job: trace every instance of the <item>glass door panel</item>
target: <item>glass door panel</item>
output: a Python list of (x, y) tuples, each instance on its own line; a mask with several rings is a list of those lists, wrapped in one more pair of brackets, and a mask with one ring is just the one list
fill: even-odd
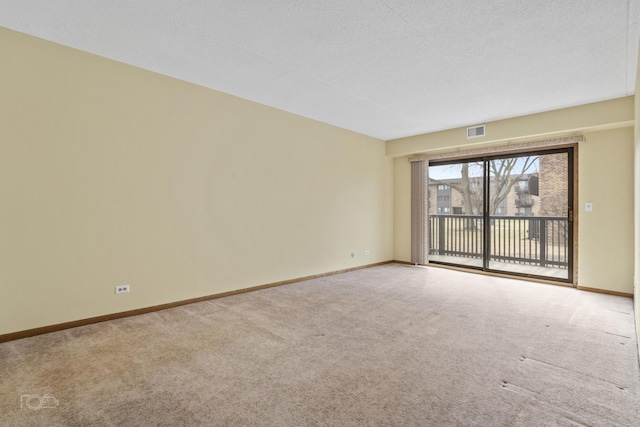
[(569, 280), (571, 276), (571, 224), (569, 220), (570, 190), (569, 153), (565, 151), (551, 154), (536, 154), (487, 160), (486, 164), (488, 175), (487, 185), (488, 195), (485, 204), (488, 223), (485, 228), (487, 235), (487, 268), (491, 270), (546, 277), (554, 279)]
[(475, 268), (484, 268), (484, 225), (483, 211), (484, 189), (484, 161), (472, 161), (437, 165), (429, 167), (429, 216), (430, 238), (429, 257), (430, 261), (452, 264)]

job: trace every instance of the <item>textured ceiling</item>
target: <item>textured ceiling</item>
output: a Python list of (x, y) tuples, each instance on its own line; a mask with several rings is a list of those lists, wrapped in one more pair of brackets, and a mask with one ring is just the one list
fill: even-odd
[(219, 0), (0, 0), (0, 25), (15, 30), (194, 83), (371, 136), (386, 140), (634, 94), (640, 15), (640, 0)]

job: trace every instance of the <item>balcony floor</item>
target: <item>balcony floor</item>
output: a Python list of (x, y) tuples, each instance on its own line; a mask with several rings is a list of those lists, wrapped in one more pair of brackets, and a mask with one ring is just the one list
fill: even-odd
[[(552, 267), (544, 267), (532, 265), (495, 261), (491, 261), (489, 266), (492, 270), (503, 271), (509, 273), (514, 273), (532, 275), (547, 277), (551, 279), (559, 279), (568, 280), (568, 269)], [(482, 259), (470, 258), (456, 256), (434, 255), (429, 255), (429, 261), (442, 262), (464, 266), (482, 268)]]

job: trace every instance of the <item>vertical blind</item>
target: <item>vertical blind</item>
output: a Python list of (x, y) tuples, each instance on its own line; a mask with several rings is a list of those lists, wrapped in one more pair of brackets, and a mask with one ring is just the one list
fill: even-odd
[(417, 161), (411, 163), (411, 243), (412, 247), (411, 252), (411, 262), (414, 264), (427, 264), (429, 252), (429, 229), (428, 206), (428, 194), (429, 190), (428, 179), (429, 160), (425, 160)]

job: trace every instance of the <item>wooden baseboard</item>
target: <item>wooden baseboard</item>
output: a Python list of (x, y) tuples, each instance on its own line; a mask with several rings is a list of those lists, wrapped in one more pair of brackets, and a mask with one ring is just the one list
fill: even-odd
[(577, 285), (577, 289), (580, 290), (586, 291), (606, 294), (610, 295), (626, 297), (634, 299), (634, 294), (632, 293), (627, 293), (615, 291), (601, 289), (588, 287), (578, 286)]
[[(536, 278), (531, 278), (524, 276), (514, 276), (506, 274), (502, 274), (493, 272), (486, 272), (479, 270), (465, 268), (441, 264), (435, 264), (431, 263), (422, 267), (431, 267), (440, 268), (475, 274), (479, 274), (497, 277), (500, 277), (512, 279), (530, 281), (540, 283), (556, 285), (568, 287), (574, 287), (572, 283), (555, 281)], [(575, 286), (576, 289), (584, 291), (600, 293), (631, 298), (634, 299), (634, 294), (588, 287), (580, 286)], [(413, 263), (402, 261), (393, 261), (393, 263), (409, 265), (414, 265)]]
[(366, 265), (344, 269), (287, 280), (231, 291), (195, 298), (148, 307), (83, 319), (52, 325), (0, 335), (0, 343), (58, 331), (101, 322), (148, 313), (194, 303), (227, 297), (229, 296), (261, 290), (334, 275), (373, 267), (392, 263), (395, 261), (385, 261)]
[(412, 266), (416, 264), (409, 262), (405, 261), (401, 261), (395, 260), (390, 262), (393, 262), (391, 263), (399, 264), (408, 265), (412, 265)]
[[(426, 265), (422, 265), (422, 267), (429, 268), (438, 268), (452, 270), (466, 273), (477, 274), (494, 277), (498, 277), (516, 280), (520, 280), (539, 283), (568, 287), (575, 287), (572, 283), (550, 280), (552, 279), (545, 279), (541, 278), (507, 274), (503, 274), (491, 271), (483, 271), (478, 269), (474, 269), (443, 264), (430, 263)], [(413, 263), (398, 261), (392, 261), (395, 263), (414, 265)]]

